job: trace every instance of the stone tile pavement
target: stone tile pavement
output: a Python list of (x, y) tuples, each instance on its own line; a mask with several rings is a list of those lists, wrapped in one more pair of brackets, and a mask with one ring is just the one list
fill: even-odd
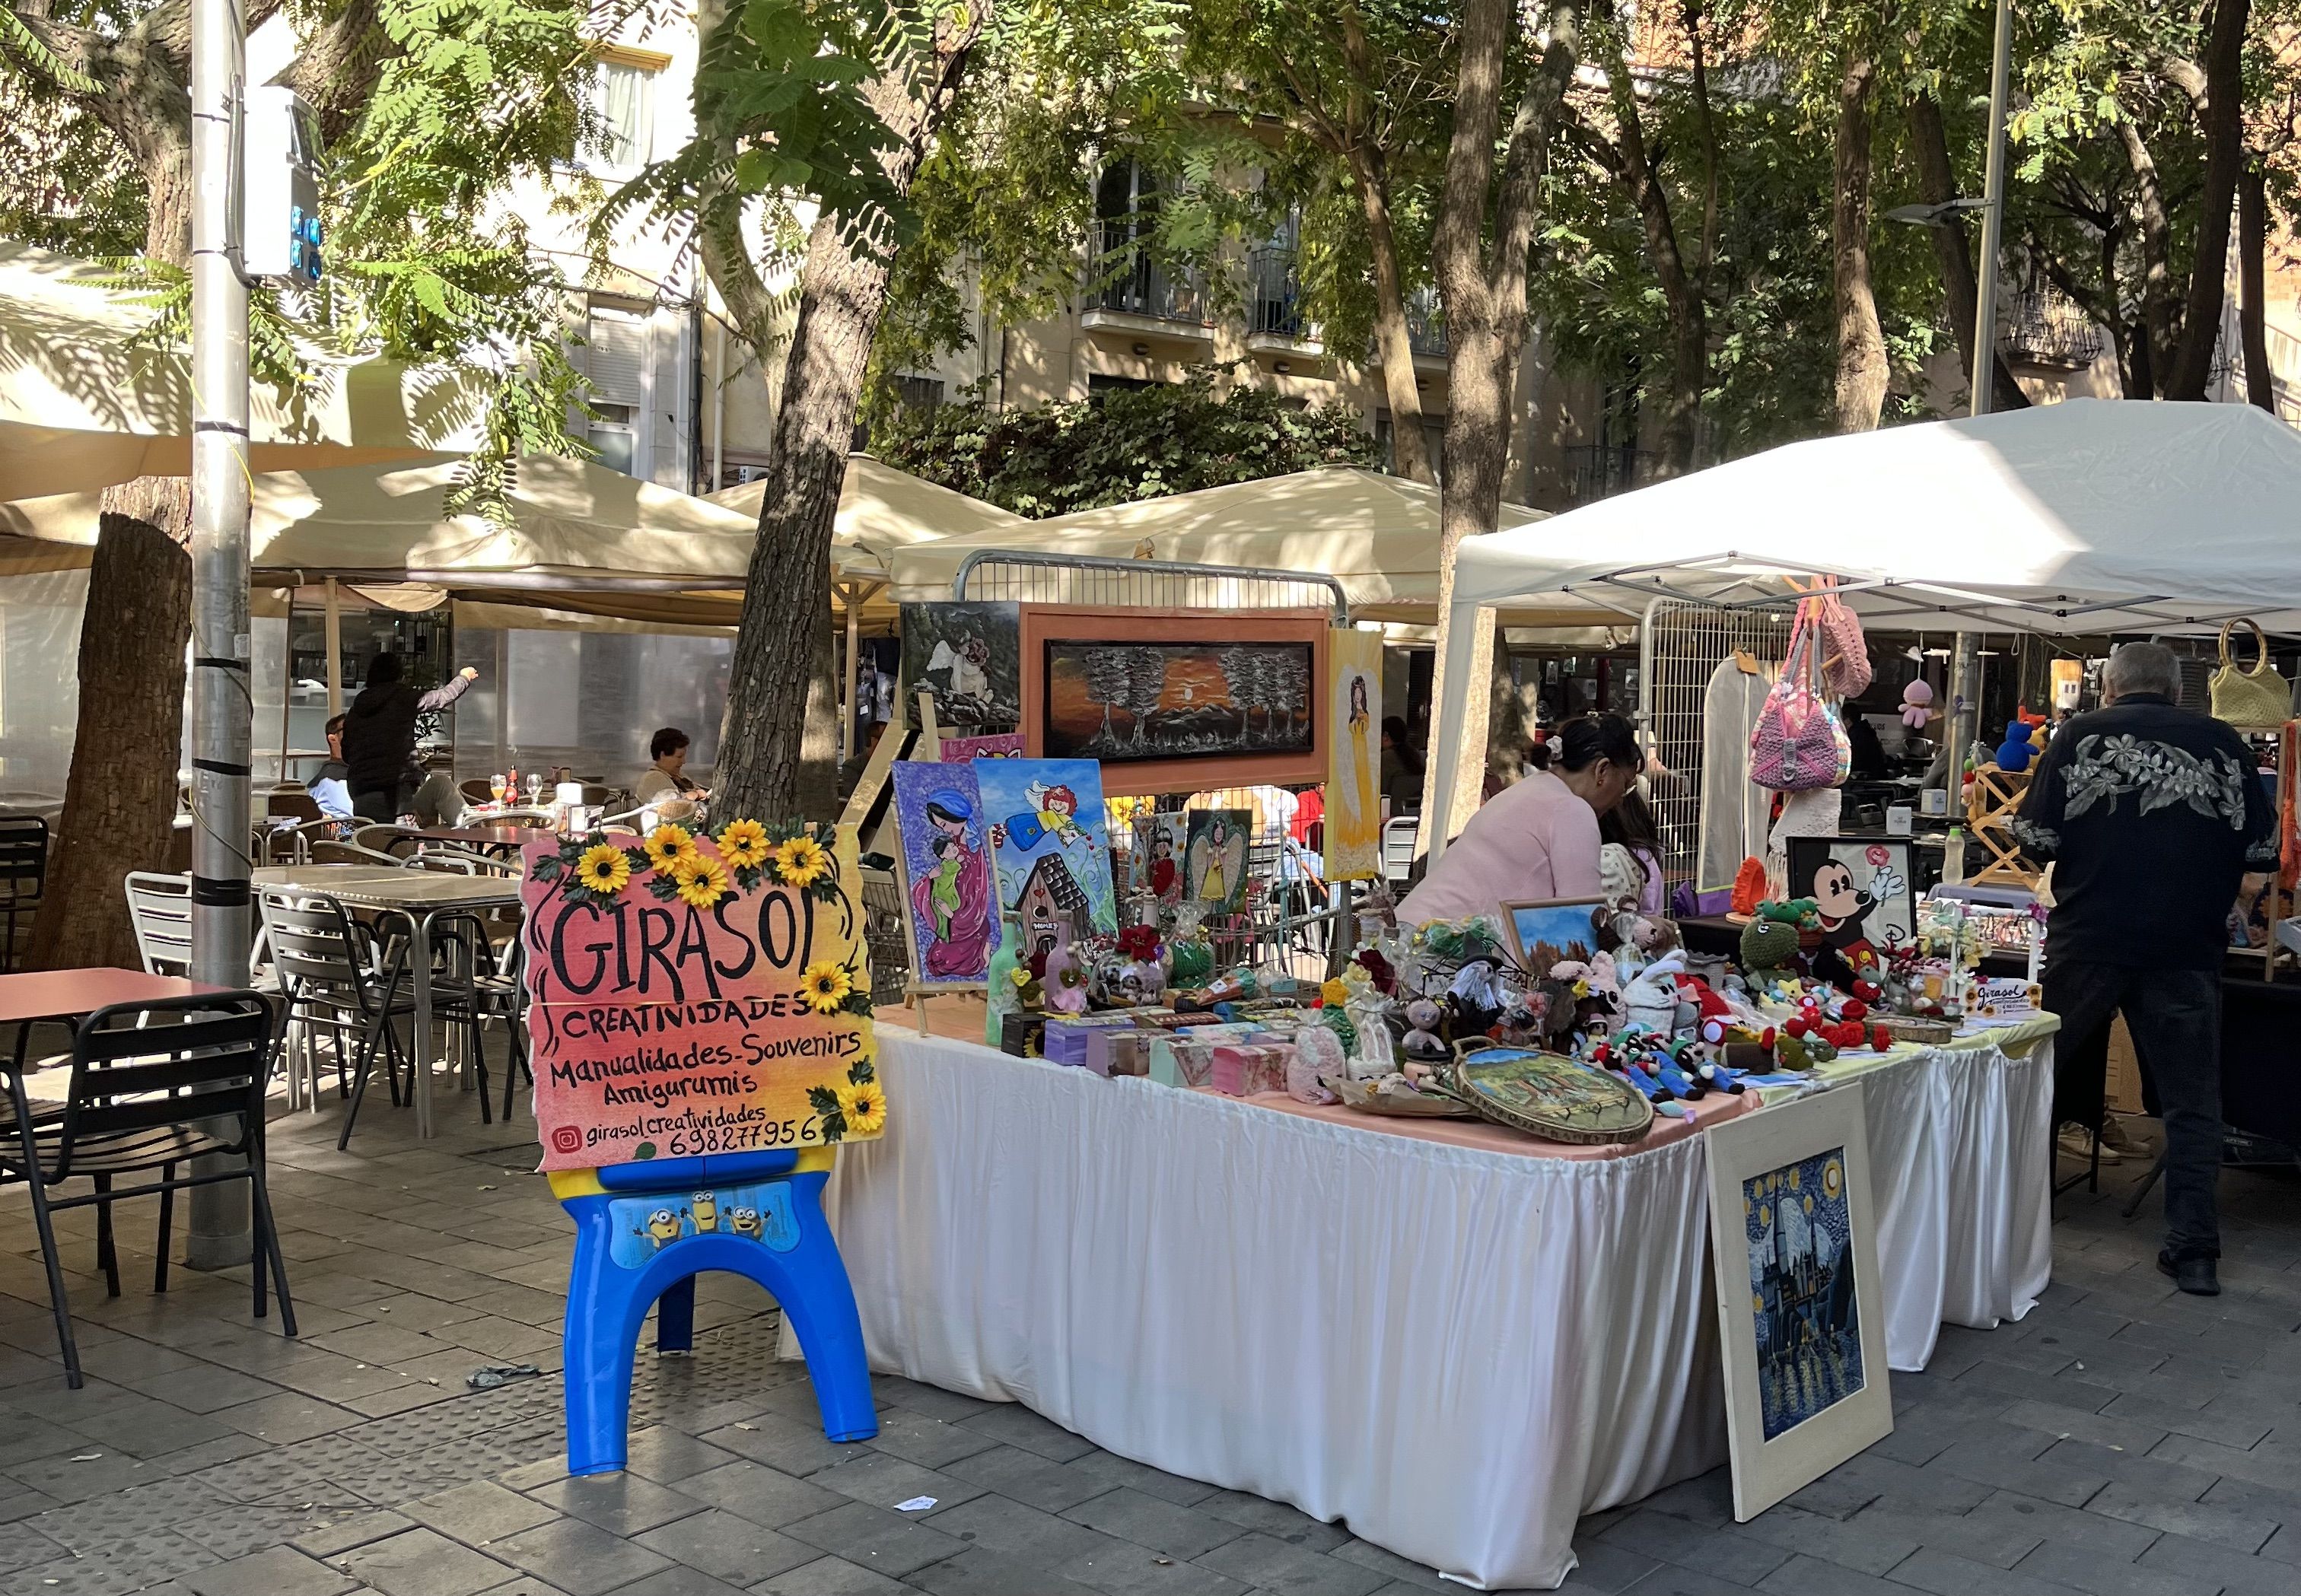
[[(1167, 1475), (1110, 1454), (1026, 1411), (882, 1378), (882, 1433), (864, 1446), (825, 1443), (802, 1371), (774, 1360), (773, 1309), (748, 1283), (704, 1279), (695, 1358), (640, 1360), (630, 1473), (582, 1481), (565, 1476), (556, 1356), (566, 1233), (519, 1124), (486, 1130), (448, 1094), (439, 1141), (414, 1141), (406, 1112), (372, 1103), (348, 1155), (333, 1149), (333, 1116), (276, 1122), (272, 1181), (304, 1333), (293, 1343), (250, 1316), (244, 1270), (215, 1278), (178, 1271), (165, 1297), (150, 1295), (150, 1205), (121, 1214), (123, 1298), (107, 1302), (93, 1266), (93, 1212), (63, 1217), (88, 1386), (64, 1387), (21, 1194), (0, 1199), (0, 1596), (339, 1596), (363, 1591), (390, 1596), (827, 1596), (918, 1590), (937, 1596), (1269, 1592), (1298, 1596), (1398, 1596), (1442, 1587), (1435, 1574), (1283, 1505)], [(2121, 1222), (2115, 1191), (2064, 1199), (2050, 1298), (2026, 1323), (1989, 1333), (1948, 1330), (1927, 1374), (1894, 1376), (1898, 1425), (1892, 1437), (1748, 1525), (1735, 1525), (1723, 1470), (1584, 1520), (1570, 1591), (1615, 1592), (2269, 1592), (2301, 1590), (2301, 1180), (2230, 1174), (2225, 1297), (2183, 1299), (2154, 1270), (2153, 1215)], [(464, 1377), (485, 1361), (537, 1362), (547, 1376), (475, 1393)], [(891, 1510), (920, 1494), (939, 1504), (923, 1515)]]

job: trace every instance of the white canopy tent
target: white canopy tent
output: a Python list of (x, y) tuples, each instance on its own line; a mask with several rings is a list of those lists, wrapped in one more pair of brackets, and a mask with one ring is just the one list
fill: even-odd
[[(2205, 632), (2242, 614), (2273, 631), (2301, 631), (2301, 434), (2249, 405), (2080, 400), (2021, 411), (1796, 443), (1586, 506), (1542, 523), (1464, 543), (1457, 557), (1453, 619), (1435, 748), (1441, 792), (1455, 790), (1475, 610), (1565, 597), (1639, 619), (1657, 599), (1778, 607), (1790, 603), (1789, 579), (1834, 573), (1847, 601), (1873, 625), (1947, 631), (2010, 630), (2067, 634)], [(1434, 856), (1447, 839), (1428, 837)]]

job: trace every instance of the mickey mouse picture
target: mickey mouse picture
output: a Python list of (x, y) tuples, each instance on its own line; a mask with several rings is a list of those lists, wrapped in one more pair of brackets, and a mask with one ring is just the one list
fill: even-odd
[(1883, 951), (1913, 938), (1906, 856), (1892, 845), (1824, 839), (1790, 839), (1790, 896), (1812, 898), (1820, 915), (1821, 943), (1858, 974), (1881, 965)]

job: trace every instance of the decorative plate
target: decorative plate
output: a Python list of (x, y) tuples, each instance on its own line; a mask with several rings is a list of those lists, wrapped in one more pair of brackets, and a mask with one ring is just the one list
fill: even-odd
[(1523, 1049), (1485, 1047), (1475, 1049), (1458, 1042), (1451, 1082), (1453, 1091), (1485, 1118), (1547, 1140), (1572, 1144), (1600, 1145), (1636, 1141), (1647, 1132), (1653, 1117), (1653, 1105), (1624, 1081), (1560, 1055)]

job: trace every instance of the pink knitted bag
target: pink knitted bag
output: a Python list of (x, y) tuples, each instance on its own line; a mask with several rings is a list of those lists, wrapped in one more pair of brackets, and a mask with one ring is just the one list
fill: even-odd
[(1780, 678), (1770, 692), (1752, 734), (1751, 781), (1770, 790), (1790, 793), (1842, 785), (1850, 771), (1851, 747), (1840, 720), (1825, 698), (1819, 681), (1819, 640), (1808, 620), (1808, 603), (1800, 603)]
[(1822, 645), (1822, 681), (1829, 698), (1841, 701), (1857, 697), (1870, 686), (1874, 676), (1860, 618), (1837, 596), (1835, 578), (1823, 578), (1821, 591), (1810, 602), (1817, 613)]

